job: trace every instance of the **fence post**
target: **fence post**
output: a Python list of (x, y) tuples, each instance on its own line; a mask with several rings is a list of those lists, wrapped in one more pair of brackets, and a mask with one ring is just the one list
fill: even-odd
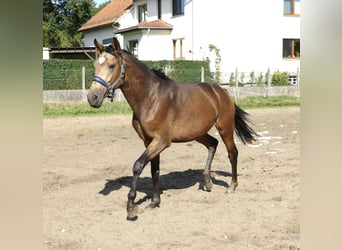
[(85, 85), (85, 81), (86, 77), (85, 72), (85, 68), (83, 65), (82, 70), (82, 82), (83, 98), (82, 98), (84, 102), (86, 100), (86, 96)]
[(267, 92), (266, 96), (268, 96), (270, 88), (271, 79), (270, 72), (270, 68), (268, 68), (267, 73), (266, 79), (267, 85), (267, 91), (265, 92)]
[(204, 67), (201, 67), (201, 82), (204, 82)]
[(300, 70), (298, 66), (297, 71), (297, 76), (296, 74), (297, 81), (297, 85), (299, 88), (300, 80)]

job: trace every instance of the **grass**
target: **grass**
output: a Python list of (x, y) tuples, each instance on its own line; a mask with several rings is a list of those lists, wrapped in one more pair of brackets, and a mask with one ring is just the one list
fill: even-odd
[(285, 107), (296, 106), (300, 106), (300, 97), (290, 96), (270, 96), (266, 97), (260, 96), (251, 96), (247, 97), (239, 98), (237, 103), (240, 107), (244, 109), (263, 108)]
[[(81, 116), (108, 115), (115, 115), (122, 114), (120, 115), (132, 114), (132, 110), (127, 103), (120, 102), (115, 102), (111, 103), (106, 101), (99, 109), (91, 108), (87, 102), (65, 103), (43, 103), (43, 117), (46, 118), (70, 117)], [(291, 96), (271, 96), (267, 97), (259, 96), (249, 96), (251, 97), (238, 98), (238, 104), (242, 109), (263, 108), (285, 107), (292, 106), (300, 106), (300, 98)]]
[(70, 117), (81, 116), (107, 115), (129, 114), (133, 114), (132, 113), (131, 109), (127, 103), (115, 102), (112, 103), (108, 102), (104, 102), (102, 106), (98, 109), (90, 107), (90, 105), (86, 102), (76, 102), (74, 103), (43, 103), (43, 117), (46, 118)]

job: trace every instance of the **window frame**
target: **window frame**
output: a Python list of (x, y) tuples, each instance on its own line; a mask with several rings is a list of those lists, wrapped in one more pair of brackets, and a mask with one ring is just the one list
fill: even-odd
[(172, 12), (173, 16), (177, 16), (184, 15), (185, 1), (186, 0), (172, 0)]
[(133, 40), (129, 40), (128, 43), (128, 48), (129, 52), (135, 56), (137, 59), (139, 55), (139, 52), (138, 47), (139, 41), (136, 39), (131, 39)]
[(300, 2), (300, 0), (289, 0), (291, 3), (291, 13), (285, 13), (285, 7), (284, 9), (285, 3), (285, 1), (289, 1), (287, 0), (283, 0), (283, 15), (286, 16), (293, 16), (297, 17), (301, 15), (299, 14), (297, 14), (296, 11), (295, 7), (296, 1)]
[[(298, 38), (283, 38), (282, 43), (283, 41), (282, 50), (282, 58), (285, 59), (300, 59), (300, 39)], [(285, 51), (285, 41), (290, 41), (290, 47), (291, 53), (290, 51), (290, 56), (286, 56), (284, 55)], [(296, 41), (299, 41), (299, 56), (296, 56)]]
[[(184, 38), (177, 38), (179, 39), (175, 39), (171, 40), (173, 41), (173, 56), (174, 60), (184, 60), (183, 53), (183, 48)], [(177, 57), (177, 52), (178, 50), (179, 57)], [(177, 45), (178, 43), (178, 47)]]
[(140, 23), (146, 21), (147, 21), (147, 3), (142, 4), (138, 5), (138, 22)]

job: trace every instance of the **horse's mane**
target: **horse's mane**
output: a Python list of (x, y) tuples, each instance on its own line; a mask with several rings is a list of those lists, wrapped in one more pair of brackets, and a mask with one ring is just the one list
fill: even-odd
[[(146, 65), (135, 57), (134, 53), (133, 55), (129, 50), (122, 50), (122, 51), (131, 56), (138, 62), (142, 65), (148, 70), (151, 70), (155, 75), (164, 80), (170, 80), (170, 78), (161, 70), (163, 69), (153, 68), (151, 69)], [(112, 46), (113, 45), (109, 45), (109, 46), (104, 47), (104, 51), (113, 55), (116, 56), (116, 54)]]
[(156, 75), (162, 79), (166, 80), (170, 80), (170, 78), (160, 69), (159, 69), (154, 68), (150, 70), (156, 74)]
[(116, 54), (112, 46), (113, 45), (108, 45), (110, 46), (105, 46), (104, 49), (104, 51), (115, 56), (116, 56)]

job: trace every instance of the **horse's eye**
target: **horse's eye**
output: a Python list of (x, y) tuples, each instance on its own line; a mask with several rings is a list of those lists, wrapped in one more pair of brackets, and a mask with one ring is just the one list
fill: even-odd
[(109, 67), (110, 69), (114, 69), (115, 68), (115, 64), (113, 64), (109, 65)]

